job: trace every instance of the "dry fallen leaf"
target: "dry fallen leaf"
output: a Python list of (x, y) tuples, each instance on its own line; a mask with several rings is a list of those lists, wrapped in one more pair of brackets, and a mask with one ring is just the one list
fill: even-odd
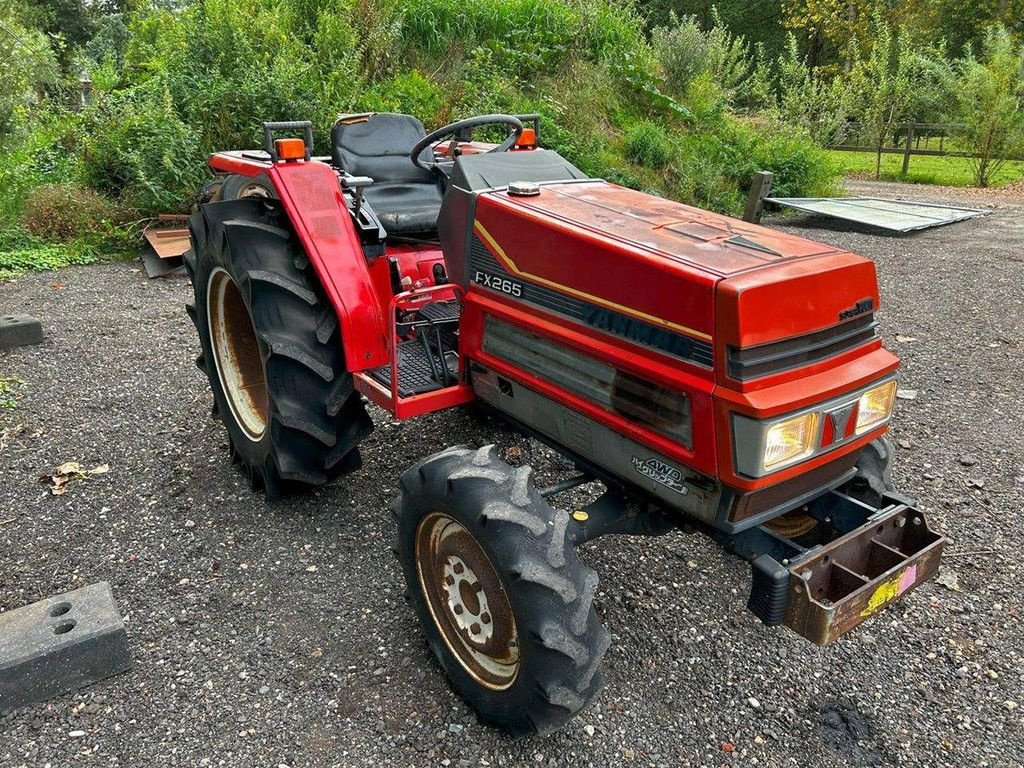
[(39, 482), (49, 484), (52, 495), (63, 495), (66, 491), (66, 487), (71, 481), (84, 480), (96, 475), (108, 473), (109, 469), (109, 464), (103, 464), (85, 471), (78, 462), (65, 462), (57, 467), (52, 475), (43, 475), (39, 477)]

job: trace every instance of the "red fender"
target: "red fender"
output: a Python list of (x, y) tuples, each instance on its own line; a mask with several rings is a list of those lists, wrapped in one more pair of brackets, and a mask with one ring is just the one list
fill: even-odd
[(339, 319), (347, 370), (354, 372), (384, 366), (390, 362), (385, 321), (361, 245), (348, 210), (335, 172), (329, 165), (319, 162), (294, 162), (270, 164), (253, 161), (220, 152), (210, 158), (211, 168), (251, 176), (266, 172)]

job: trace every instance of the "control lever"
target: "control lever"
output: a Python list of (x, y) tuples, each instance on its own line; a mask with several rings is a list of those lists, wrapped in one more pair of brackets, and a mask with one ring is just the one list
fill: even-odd
[(374, 183), (374, 179), (367, 176), (354, 176), (345, 174), (340, 177), (342, 188), (347, 191), (354, 190), (355, 208), (354, 213), (355, 219), (359, 218), (363, 196), (363, 189), (368, 186)]

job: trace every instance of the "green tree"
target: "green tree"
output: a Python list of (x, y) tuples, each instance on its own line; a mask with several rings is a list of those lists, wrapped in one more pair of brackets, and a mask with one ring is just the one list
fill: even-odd
[(972, 0), (968, 3), (961, 0), (930, 0), (914, 18), (914, 26), (928, 43), (945, 42), (951, 53), (957, 56), (965, 55), (970, 50), (980, 50), (986, 42), (987, 31), (996, 25), (1003, 24), (1020, 39), (1024, 32), (1024, 0)]
[(718, 89), (727, 103), (731, 103), (740, 87), (750, 74), (751, 66), (749, 47), (744, 38), (733, 34), (723, 26), (716, 12), (712, 10), (710, 27), (704, 28), (695, 17), (677, 17), (671, 12), (668, 26), (655, 28), (652, 32), (652, 45), (657, 59), (665, 76), (669, 92), (684, 97), (693, 83), (702, 77)]
[(784, 26), (805, 36), (807, 40), (807, 54), (810, 67), (816, 69), (824, 65), (842, 64), (843, 71), (847, 73), (851, 69), (857, 50), (869, 51), (872, 46), (874, 31), (873, 19), (881, 18), (889, 24), (892, 20), (883, 14), (893, 15), (896, 8), (903, 12), (913, 3), (892, 4), (891, 9), (881, 5), (875, 0), (784, 0)]
[(35, 25), (52, 38), (61, 42), (56, 54), (63, 71), (70, 71), (75, 53), (85, 46), (95, 33), (100, 16), (98, 9), (88, 0), (27, 0), (21, 7), (20, 11), (33, 20)]
[(57, 59), (47, 36), (40, 31), (22, 25), (13, 16), (0, 13), (0, 41), (5, 52), (4, 76), (0, 80), (0, 140), (11, 133), (27, 111), (44, 97), (45, 88), (55, 83), (58, 77)]
[(678, 17), (694, 17), (705, 29), (712, 26), (717, 22), (735, 35), (741, 36), (752, 46), (763, 45), (773, 58), (784, 49), (786, 42), (786, 30), (783, 24), (784, 17), (783, 0), (639, 0), (637, 7), (646, 17), (650, 28), (667, 26), (673, 13)]
[(1024, 44), (1016, 44), (1008, 30), (1002, 26), (989, 30), (982, 46), (981, 55), (977, 57), (970, 51), (956, 63), (955, 116), (961, 124), (963, 140), (975, 157), (970, 158), (977, 186), (986, 187), (1007, 159), (1024, 153)]
[(919, 94), (918, 90), (924, 82), (922, 60), (911, 45), (906, 34), (894, 29), (877, 15), (874, 21), (874, 43), (868, 56), (856, 61), (850, 73), (850, 82), (855, 111), (860, 121), (862, 135), (876, 151), (875, 177), (880, 179), (881, 157), (887, 142), (895, 136), (897, 126), (913, 117), (912, 111)]
[(777, 61), (778, 76), (777, 99), (775, 105), (775, 113), (784, 124), (799, 128), (820, 145), (827, 146), (839, 143), (845, 137), (845, 128), (851, 112), (851, 95), (849, 87), (842, 77), (814, 73), (808, 65), (806, 57), (800, 54), (795, 36), (789, 35), (786, 50)]

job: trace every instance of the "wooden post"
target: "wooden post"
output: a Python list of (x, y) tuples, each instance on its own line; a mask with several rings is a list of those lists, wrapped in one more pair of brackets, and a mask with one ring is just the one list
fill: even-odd
[(84, 72), (80, 80), (80, 106), (83, 108), (88, 107), (92, 101), (92, 88), (93, 84), (87, 73)]
[(906, 138), (904, 155), (903, 159), (902, 174), (905, 178), (909, 170), (910, 159), (912, 150), (912, 145), (914, 134), (915, 122), (912, 120), (908, 120), (906, 124)]
[(753, 174), (751, 187), (743, 218), (746, 222), (759, 223), (763, 212), (763, 202), (770, 192), (773, 173), (765, 171), (758, 171)]

